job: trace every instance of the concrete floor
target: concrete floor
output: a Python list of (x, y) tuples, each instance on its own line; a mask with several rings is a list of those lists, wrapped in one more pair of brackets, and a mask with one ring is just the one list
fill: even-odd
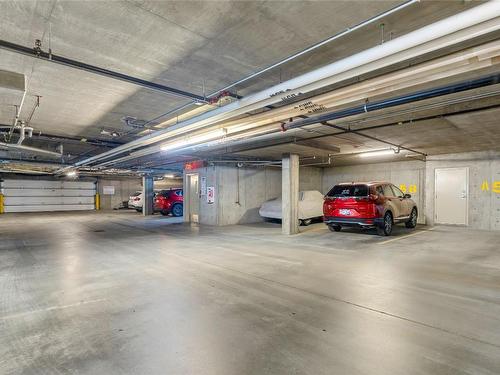
[(0, 216), (0, 374), (326, 374), (500, 374), (500, 232), (482, 232), (449, 227), (421, 228), (414, 232), (400, 227), (390, 239), (355, 231), (331, 233), (320, 223), (303, 229), (302, 235), (283, 237), (277, 224), (201, 228), (180, 223), (176, 219), (157, 216), (146, 218), (131, 212), (109, 213), (24, 214)]

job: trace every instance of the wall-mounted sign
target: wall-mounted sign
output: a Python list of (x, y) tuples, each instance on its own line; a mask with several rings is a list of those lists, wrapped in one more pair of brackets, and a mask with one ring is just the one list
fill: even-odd
[(114, 195), (115, 193), (115, 187), (113, 186), (103, 186), (103, 195)]
[(209, 204), (213, 204), (215, 201), (215, 188), (212, 186), (208, 186), (207, 189), (207, 203)]
[(412, 194), (417, 192), (417, 185), (413, 184), (408, 185), (408, 186), (405, 184), (400, 184), (399, 186), (400, 190), (404, 193), (408, 193), (406, 192), (412, 193)]
[(481, 189), (483, 191), (491, 191), (496, 193), (500, 193), (500, 181), (492, 181), (491, 183), (491, 187), (489, 183), (485, 180), (482, 182)]
[(207, 180), (205, 176), (201, 177), (200, 189), (201, 193), (200, 194), (201, 196), (205, 196), (207, 193)]

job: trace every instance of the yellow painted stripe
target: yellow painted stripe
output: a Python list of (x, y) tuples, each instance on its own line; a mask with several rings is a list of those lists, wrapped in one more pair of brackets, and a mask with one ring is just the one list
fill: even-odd
[(3, 214), (4, 212), (4, 198), (3, 194), (0, 194), (0, 214)]

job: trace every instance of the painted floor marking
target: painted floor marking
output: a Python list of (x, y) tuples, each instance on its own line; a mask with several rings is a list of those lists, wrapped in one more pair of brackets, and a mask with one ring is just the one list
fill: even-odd
[(382, 242), (378, 242), (377, 244), (379, 245), (388, 243), (399, 240), (414, 236), (419, 235), (419, 234), (434, 230), (434, 226), (433, 228), (431, 228), (423, 230), (413, 233), (403, 236), (390, 239)]
[(82, 301), (77, 303), (65, 305), (47, 307), (47, 308), (29, 311), (14, 314), (2, 316), (0, 316), (0, 320), (6, 320), (15, 318), (19, 318), (24, 316), (29, 315), (36, 313), (46, 312), (55, 310), (59, 310), (64, 309), (76, 307), (92, 303), (96, 303), (105, 301), (108, 299), (95, 299), (97, 300)]

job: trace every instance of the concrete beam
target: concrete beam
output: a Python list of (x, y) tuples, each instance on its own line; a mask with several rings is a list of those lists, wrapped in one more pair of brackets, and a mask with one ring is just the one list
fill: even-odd
[(299, 155), (295, 154), (284, 154), (282, 161), (282, 234), (288, 235), (299, 233), (298, 223), (299, 224), (298, 220), (299, 184)]
[(340, 153), (340, 148), (322, 141), (316, 140), (311, 140), (305, 139), (303, 140), (297, 140), (296, 143), (300, 145), (310, 147), (316, 149), (327, 151), (331, 153)]
[(153, 204), (154, 188), (153, 177), (148, 176), (144, 176), (143, 179), (143, 191), (142, 189), (143, 197), (143, 215), (146, 216), (153, 215)]

